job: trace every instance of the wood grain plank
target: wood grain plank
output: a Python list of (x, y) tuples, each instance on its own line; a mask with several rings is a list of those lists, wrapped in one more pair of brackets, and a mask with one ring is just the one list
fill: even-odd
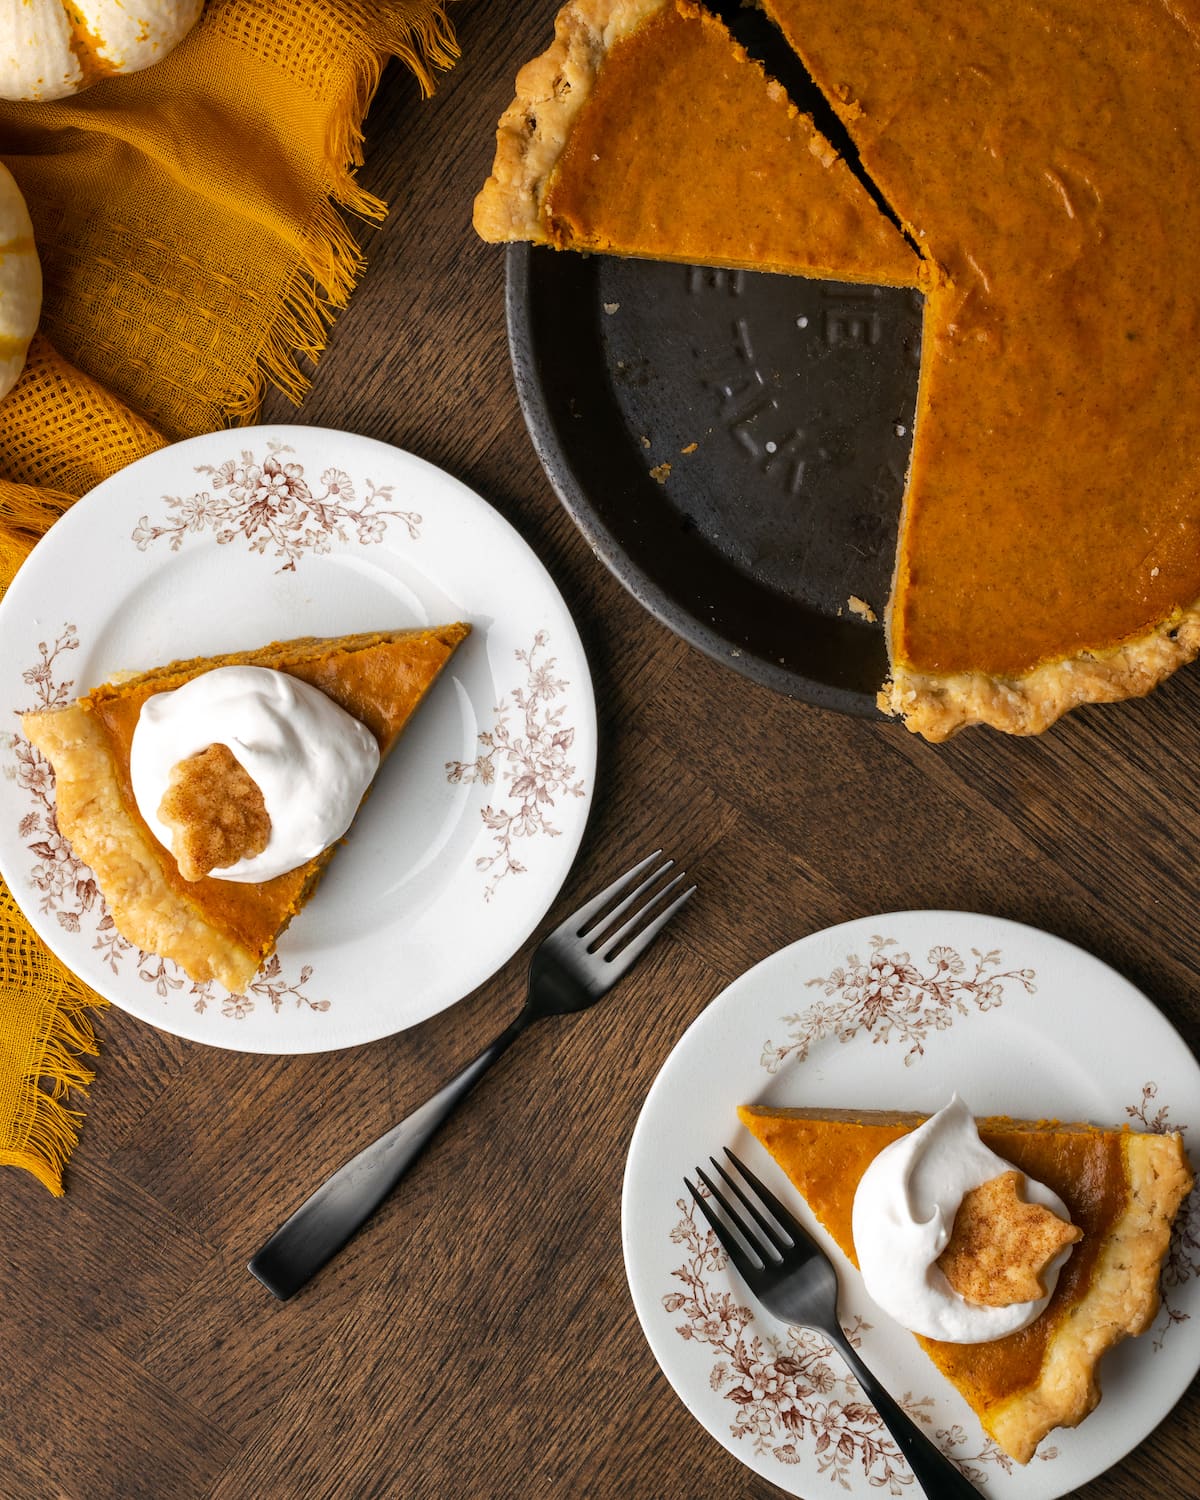
[(1089, 709), (1073, 715), (1043, 737), (1017, 746), (999, 736), (966, 737), (935, 754), (938, 775), (944, 782), (953, 777), (1003, 812), (1012, 825), (1024, 832), (1050, 867), (1085, 887), (1097, 907), (1113, 908), (1133, 914), (1148, 943), (1159, 943), (1196, 968), (1200, 967), (1200, 933), (1193, 924), (1180, 922), (1179, 911), (1200, 899), (1200, 870), (1195, 855), (1196, 830), (1200, 828), (1200, 793), (1195, 778), (1181, 771), (1191, 758), (1195, 725), (1200, 719), (1200, 672), (1180, 672), (1147, 700)]
[[(189, 1068), (143, 1117), (109, 1161), (125, 1178), (146, 1188), (183, 1221), (193, 1223), (214, 1245), (235, 1244), (249, 1254), (277, 1217), (281, 1191), (285, 1202), (312, 1170), (335, 1165), (348, 1154), (347, 1144), (381, 1133), (392, 1110), (389, 1052), (409, 1049), (413, 1043), (400, 1040), (386, 1046), (354, 1048), (338, 1053), (281, 1058), (219, 1053), (193, 1043)], [(213, 1087), (214, 1056), (220, 1057), (221, 1087)]]
[[(720, 980), (668, 937), (630, 978), (621, 995), (621, 1014), (636, 1018), (638, 1045), (629, 1047), (629, 1029), (606, 1023), (604, 1009), (537, 1028), (502, 1063), (386, 1209), (395, 1248), (377, 1261), (377, 1281), (349, 1303), (345, 1323), (289, 1385), (279, 1408), (226, 1474), (217, 1495), (255, 1492), (269, 1477), (304, 1494), (354, 1493), (388, 1475), (409, 1494), (436, 1493), (437, 1474), (446, 1475), (438, 1444), (394, 1446), (393, 1428), (475, 1432), (455, 1456), (455, 1482), (462, 1494), (520, 1494), (529, 1454), (554, 1433), (563, 1414), (546, 1393), (577, 1380), (578, 1351), (621, 1335), (621, 1363), (635, 1356), (652, 1368), (623, 1289), (619, 1229), (620, 1184), (626, 1142), (649, 1081), (697, 1002), (713, 994)], [(307, 1294), (277, 1312), (305, 1318)], [(350, 1421), (358, 1425), (352, 1450), (341, 1444), (339, 1436)]]
[(73, 1160), (75, 1164), (102, 1162), (118, 1147), (153, 1103), (174, 1084), (183, 1068), (187, 1045), (176, 1037), (141, 1022), (112, 1006), (94, 1013), (95, 1033), (104, 1061), (96, 1065), (96, 1077), (89, 1091), (89, 1123)]
[[(1180, 673), (1147, 701), (1080, 713), (1034, 742), (973, 733), (936, 749), (891, 726), (836, 717), (766, 692), (683, 645), (631, 599), (591, 552), (556, 499), (525, 432), (507, 360), (502, 251), (474, 239), (469, 205), (490, 164), (495, 119), (511, 97), (516, 66), (547, 44), (558, 0), (458, 1), (463, 61), (424, 105), (404, 68), (389, 66), (372, 109), (362, 184), (393, 203), (387, 224), (356, 226), (369, 266), (299, 409), (270, 394), (262, 417), (349, 429), (400, 444), (447, 468), (488, 498), (540, 554), (575, 615), (595, 678), (602, 751), (593, 815), (557, 911), (563, 912), (658, 841), (687, 862), (702, 891), (654, 954), (600, 1010), (536, 1028), (506, 1057), (373, 1222), (299, 1298), (280, 1306), (244, 1270), (247, 1256), (326, 1172), (426, 1097), (518, 1009), (531, 943), (472, 997), (400, 1037), (325, 1058), (242, 1057), (178, 1041), (112, 1010), (100, 1020), (103, 1051), (64, 1201), (14, 1173), (2, 1176), (0, 1497), (4, 1500), (289, 1500), (534, 1499), (561, 1494), (653, 1500), (782, 1495), (699, 1429), (658, 1369), (633, 1314), (620, 1253), (620, 1184), (629, 1138), (649, 1085), (685, 1026), (728, 981), (787, 941), (848, 917), (921, 905), (976, 909), (1025, 920), (1081, 943), (1126, 973), (1200, 1044), (1199, 790), (1187, 770), (1200, 722), (1200, 673)], [(1133, 1456), (1077, 1493), (1085, 1500), (1191, 1500), (1200, 1422), (1196, 1387)]]
[(100, 1170), (76, 1164), (72, 1171), (67, 1203), (50, 1199), (31, 1180), (11, 1183), (11, 1191), (0, 1197), (0, 1239), (4, 1243), (3, 1276), (4, 1297), (39, 1303), (60, 1325), (74, 1327), (84, 1338), (102, 1337), (131, 1354), (151, 1331), (162, 1304), (177, 1300), (194, 1282), (212, 1252), (190, 1226), (173, 1215), (154, 1197), (107, 1167)]
[(5, 1433), (0, 1432), (0, 1500), (29, 1500), (30, 1496), (42, 1500), (74, 1500), (67, 1490), (49, 1478), (35, 1458), (27, 1457)]
[(169, 1495), (181, 1500), (196, 1500), (208, 1494), (237, 1451), (233, 1442), (174, 1393), (169, 1392), (99, 1334), (84, 1326), (73, 1327), (20, 1302), (6, 1305), (6, 1317), (0, 1323), (0, 1347), (9, 1342), (21, 1322), (22, 1363), (5, 1365), (8, 1370), (28, 1370), (32, 1374), (12, 1397), (6, 1390), (3, 1439), (19, 1450), (26, 1469), (33, 1468), (40, 1477), (40, 1487), (25, 1494), (21, 1500), (57, 1493), (72, 1500), (158, 1500)]

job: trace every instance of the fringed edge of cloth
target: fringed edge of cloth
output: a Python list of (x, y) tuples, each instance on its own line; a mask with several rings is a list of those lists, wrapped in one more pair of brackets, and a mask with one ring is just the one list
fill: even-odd
[(302, 257), (276, 315), (265, 332), (256, 363), (243, 389), (232, 397), (226, 409), (232, 423), (248, 423), (256, 417), (268, 381), (298, 405), (311, 383), (302, 362), (314, 363), (326, 347), (329, 329), (339, 311), (344, 310), (366, 262), (342, 211), (379, 223), (387, 214), (387, 204), (360, 186), (355, 175), (364, 160), (364, 120), (388, 60), (395, 55), (411, 69), (425, 98), (435, 88), (435, 73), (456, 63), (460, 51), (444, 5), (415, 5), (372, 45), (364, 39), (351, 63), (354, 82), (331, 122), (326, 145), (331, 181), (308, 226)]
[[(54, 989), (42, 1003), (40, 1019), (27, 1052), (24, 1069), (17, 1082), (16, 1107), (5, 1139), (0, 1140), (0, 1165), (21, 1167), (30, 1172), (55, 1196), (63, 1196), (63, 1171), (78, 1138), (84, 1112), (69, 1107), (65, 1099), (72, 1090), (84, 1093), (95, 1075), (82, 1059), (99, 1053), (89, 1011), (108, 1004), (43, 951), (40, 960)], [(11, 979), (6, 974), (0, 986), (0, 1008)]]

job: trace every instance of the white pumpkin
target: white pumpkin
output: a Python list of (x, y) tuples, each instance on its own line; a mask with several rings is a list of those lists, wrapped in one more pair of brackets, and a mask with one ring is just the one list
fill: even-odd
[(7, 168), (0, 164), (0, 400), (4, 397), (15, 383), (24, 365), (29, 344), (37, 326), (42, 300), (42, 276), (34, 241), (32, 223), (21, 191)]
[(0, 0), (0, 98), (40, 101), (54, 100), (74, 93), (107, 75), (138, 71), (162, 59), (186, 35), (198, 18), (205, 0)]

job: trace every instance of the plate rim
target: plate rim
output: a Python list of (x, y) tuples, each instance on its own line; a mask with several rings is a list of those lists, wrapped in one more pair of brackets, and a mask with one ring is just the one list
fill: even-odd
[[(135, 1020), (186, 1041), (227, 1051), (266, 1056), (297, 1056), (340, 1051), (381, 1041), (417, 1026), (468, 998), (509, 963), (547, 915), (567, 881), (591, 822), (599, 757), (599, 731), (594, 683), (590, 663), (571, 609), (545, 563), (512, 522), (466, 481), (418, 454), (384, 440), (346, 429), (291, 422), (270, 422), (194, 435), (156, 449), (99, 482), (70, 505), (36, 542), (0, 601), (0, 640), (6, 619), (18, 607), (13, 595), (19, 578), (46, 546), (63, 545), (64, 527), (68, 546), (73, 530), (93, 524), (94, 502), (123, 487), (139, 465), (225, 438), (232, 448), (275, 441), (290, 446), (292, 442), (348, 441), (378, 450), (383, 457), (431, 474), (436, 484), (449, 484), (471, 505), (482, 507), (544, 579), (548, 599), (556, 606), (580, 671), (572, 678), (574, 727), (588, 758), (578, 769), (586, 788), (577, 815), (555, 840), (556, 869), (540, 881), (546, 900), (527, 901), (522, 919), (506, 924), (506, 954), (468, 984), (457, 997), (379, 1031), (369, 1026), (352, 1033), (341, 1028), (331, 1037), (294, 1035), (263, 1039), (241, 1038), (239, 1026), (214, 1027), (211, 1035), (192, 1025), (192, 1011), (153, 1013), (149, 1004), (134, 1008), (113, 988), (78, 975), (84, 984)], [(18, 894), (23, 870), (11, 862), (7, 839), (0, 840), (0, 872), (24, 918), (37, 937), (72, 974), (77, 973), (70, 956), (57, 942), (58, 932)]]
[[(870, 924), (878, 924), (880, 932), (888, 925), (908, 919), (976, 920), (1017, 933), (1033, 933), (1036, 939), (1079, 954), (1108, 971), (1139, 1002), (1153, 1013), (1177, 1046), (1181, 1057), (1189, 1064), (1200, 1096), (1200, 1061), (1171, 1020), (1144, 991), (1117, 968), (1082, 945), (1043, 928), (1011, 918), (963, 908), (911, 908), (867, 914), (819, 928), (771, 951), (725, 984), (678, 1035), (651, 1082), (630, 1136), (622, 1179), (621, 1206), (621, 1246), (627, 1286), (642, 1335), (656, 1365), (692, 1419), (741, 1464), (800, 1500), (801, 1491), (790, 1487), (786, 1472), (768, 1473), (703, 1420), (678, 1378), (679, 1364), (669, 1368), (659, 1357), (657, 1342), (649, 1324), (650, 1303), (644, 1308), (635, 1283), (635, 1176), (642, 1168), (650, 1126), (651, 1103), (669, 1088), (665, 1075), (690, 1038), (711, 1023), (715, 1013), (734, 1005), (739, 987), (798, 948), (836, 937), (852, 928), (861, 932)], [(1156, 1405), (1150, 1422), (1136, 1422), (1132, 1438), (1124, 1449), (1101, 1468), (1068, 1480), (1066, 1489), (1055, 1489), (1052, 1500), (1064, 1500), (1082, 1484), (1090, 1483), (1122, 1462), (1166, 1421), (1200, 1374), (1200, 1341), (1192, 1340), (1188, 1372), (1163, 1405)], [(1200, 1173), (1194, 1191), (1200, 1194)]]

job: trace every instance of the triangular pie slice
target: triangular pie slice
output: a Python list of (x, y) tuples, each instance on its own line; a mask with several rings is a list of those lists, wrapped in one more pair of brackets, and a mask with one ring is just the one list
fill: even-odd
[(827, 141), (712, 14), (687, 0), (572, 0), (557, 14), (553, 46), (518, 73), (516, 98), (500, 120), (493, 173), (476, 200), (473, 223), (482, 237), (491, 241), (525, 240), (563, 248), (898, 285), (917, 285), (923, 264)]
[[(925, 1352), (976, 1412), (986, 1433), (1019, 1462), (1028, 1462), (1041, 1439), (1055, 1426), (1076, 1426), (1101, 1399), (1096, 1367), (1103, 1353), (1120, 1339), (1143, 1332), (1157, 1313), (1159, 1274), (1169, 1246), (1171, 1224), (1193, 1181), (1180, 1136), (993, 1117), (977, 1120), (980, 1137), (990, 1149), (1057, 1193), (1084, 1234), (1061, 1271), (1051, 1302), (1035, 1322), (1016, 1334), (981, 1344), (953, 1344), (916, 1336)], [(846, 1256), (857, 1266), (851, 1226), (854, 1194), (865, 1169), (882, 1149), (924, 1121), (918, 1113), (740, 1107), (739, 1118), (779, 1164)]]
[(367, 726), (385, 757), (470, 627), (460, 623), (441, 627), (276, 642), (254, 650), (176, 662), (102, 686), (67, 706), (23, 714), (23, 732), (55, 770), (57, 828), (94, 874), (119, 933), (143, 950), (173, 959), (196, 981), (214, 979), (234, 993), (242, 990), (274, 948), (279, 935), (309, 897), (338, 843), (291, 871), (255, 885), (211, 878), (184, 880), (171, 852), (156, 839), (139, 813), (130, 782), (129, 751), (142, 704), (153, 694), (169, 691), (217, 667), (258, 666), (285, 672), (314, 686)]

